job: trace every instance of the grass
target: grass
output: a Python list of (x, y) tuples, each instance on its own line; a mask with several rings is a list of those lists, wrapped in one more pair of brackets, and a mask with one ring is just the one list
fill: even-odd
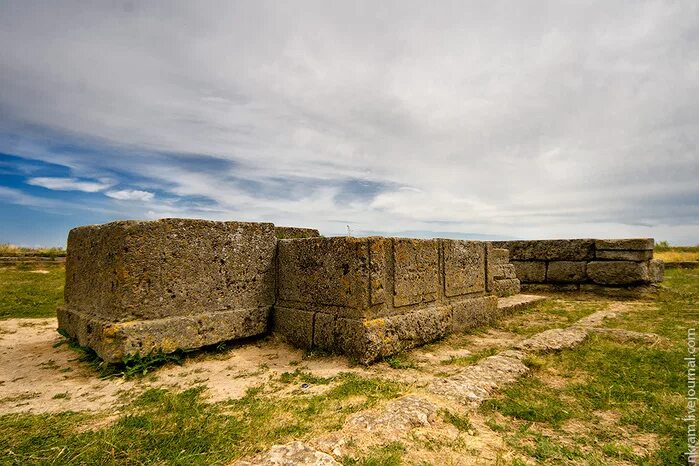
[(662, 260), (666, 262), (699, 261), (699, 246), (670, 246), (665, 240), (657, 243), (654, 249), (654, 258)]
[[(630, 342), (621, 342), (599, 335), (593, 335), (582, 345), (574, 349), (538, 357), (531, 375), (504, 389), (501, 394), (481, 405), (481, 412), (490, 416), (497, 415), (510, 421), (498, 421), (492, 416), (489, 425), (502, 429), (510, 447), (543, 464), (566, 462), (605, 464), (614, 460), (656, 465), (686, 464), (682, 454), (686, 447), (686, 427), (680, 420), (686, 410), (686, 341), (687, 329), (699, 320), (699, 270), (667, 271), (665, 288), (655, 300), (655, 306), (642, 306), (609, 324), (632, 330), (658, 333), (668, 340), (663, 345), (648, 345)], [(649, 455), (634, 453), (628, 435), (636, 435), (642, 444), (645, 434), (658, 439), (661, 448)], [(550, 383), (550, 374), (555, 374), (564, 382)], [(602, 423), (605, 413), (612, 417), (611, 425)], [(575, 441), (571, 441), (570, 426), (578, 426), (574, 436)]]
[(50, 257), (62, 257), (66, 255), (66, 249), (56, 247), (48, 248), (33, 248), (23, 247), (5, 243), (1, 243), (0, 246), (0, 256), (11, 257), (31, 257), (35, 256)]
[(52, 317), (56, 315), (56, 308), (63, 304), (63, 290), (65, 278), (65, 269), (63, 264), (47, 264), (37, 265), (21, 264), (15, 265), (0, 266), (0, 319)]
[[(397, 397), (403, 389), (400, 384), (344, 374), (335, 378), (333, 387), (323, 394), (310, 396), (293, 396), (280, 399), (264, 393), (263, 387), (248, 390), (244, 398), (218, 403), (207, 403), (203, 398), (203, 387), (198, 387), (179, 392), (157, 389), (148, 390), (124, 408), (112, 424), (99, 427), (103, 415), (69, 412), (54, 414), (13, 414), (0, 416), (0, 456), (13, 464), (24, 464), (224, 464), (243, 456), (254, 455), (271, 445), (305, 437), (313, 433), (338, 428), (349, 414), (371, 407), (381, 400)], [(399, 449), (391, 448), (376, 453), (376, 461), (391, 460), (399, 455)], [(399, 464), (395, 462), (375, 462), (371, 457), (353, 464)]]

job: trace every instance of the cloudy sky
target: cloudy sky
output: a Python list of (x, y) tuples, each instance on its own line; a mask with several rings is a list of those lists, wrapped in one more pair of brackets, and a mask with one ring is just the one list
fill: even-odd
[(62, 245), (71, 226), (128, 218), (191, 217), (273, 222), (282, 225), (318, 227), (323, 234), (368, 233), (484, 238), (536, 238), (652, 236), (679, 244), (699, 244), (699, 4), (696, 0), (657, 2), (474, 1), (162, 2), (32, 2), (0, 2), (0, 241), (31, 245)]

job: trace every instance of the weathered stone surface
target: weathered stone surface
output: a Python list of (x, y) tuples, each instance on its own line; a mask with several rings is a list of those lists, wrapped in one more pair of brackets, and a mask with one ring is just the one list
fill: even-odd
[(318, 237), (321, 235), (317, 229), (296, 227), (290, 227), (276, 226), (274, 227), (276, 238), (281, 239), (294, 239), (314, 237)]
[(290, 343), (298, 347), (305, 348), (309, 348), (313, 345), (314, 325), (314, 313), (302, 310), (285, 308), (276, 305), (273, 314), (273, 327), (276, 332), (281, 335)]
[(497, 241), (493, 242), (495, 247), (508, 249), (511, 261), (518, 260), (588, 260), (594, 259), (594, 240), (590, 239), (572, 239), (568, 240), (535, 240)]
[(379, 431), (383, 433), (390, 432), (396, 433), (405, 432), (417, 427), (428, 427), (437, 420), (438, 407), (428, 400), (417, 396), (406, 396), (389, 402), (385, 409), (377, 412), (370, 411), (359, 413), (350, 417), (345, 424), (348, 429), (372, 432)]
[(521, 284), (521, 292), (558, 292), (579, 291), (581, 284), (549, 283), (532, 283), (528, 284)]
[(281, 304), (286, 307), (301, 307), (311, 310), (305, 305), (326, 307), (325, 312), (334, 312), (339, 315), (360, 317), (369, 306), (369, 241), (365, 238), (337, 237), (327, 238), (326, 237), (289, 240), (279, 240), (278, 247), (279, 280), (278, 293)]
[(267, 331), (270, 313), (270, 307), (230, 310), (204, 313), (188, 316), (175, 316), (167, 318), (121, 322), (110, 321), (61, 306), (57, 312), (59, 328), (64, 329), (82, 346), (92, 348), (105, 362), (121, 362), (125, 356), (136, 354), (144, 355), (161, 352), (168, 353), (180, 349), (194, 349), (237, 338), (249, 337), (262, 334)]
[(437, 244), (437, 240), (427, 240), (396, 238), (393, 242), (394, 264), (394, 290), (393, 305), (397, 307), (435, 301), (439, 286), (439, 264)]
[(649, 270), (647, 264), (642, 262), (618, 261), (594, 261), (587, 264), (587, 275), (594, 283), (606, 285), (629, 285), (647, 282), (650, 280)]
[(518, 279), (500, 279), (495, 281), (494, 286), (494, 291), (497, 296), (503, 297), (517, 294), (521, 291), (520, 282)]
[(67, 308), (116, 321), (125, 321), (187, 315), (229, 309), (272, 305), (274, 301), (274, 264), (275, 242), (273, 225), (236, 222), (219, 222), (183, 219), (164, 219), (156, 221), (124, 221), (72, 229), (69, 235), (66, 268), (65, 302)]
[(496, 355), (483, 359), (476, 364), (468, 366), (455, 375), (437, 379), (428, 386), (428, 390), (433, 393), (453, 398), (464, 403), (471, 403), (476, 404), (490, 397), (491, 394), (507, 384), (515, 381), (530, 370), (522, 361), (527, 357), (525, 353), (518, 351), (505, 351)]
[(635, 238), (633, 239), (601, 239), (595, 240), (595, 247), (599, 250), (653, 250), (654, 246), (654, 242), (653, 238)]
[(494, 266), (494, 270), (493, 272), (495, 280), (502, 279), (510, 279), (517, 278), (515, 266), (511, 264), (499, 264)]
[(313, 334), (313, 346), (328, 351), (337, 351), (339, 348), (336, 342), (335, 334), (336, 330), (336, 315), (328, 314), (318, 312), (315, 315)]
[(445, 295), (449, 297), (471, 293), (486, 291), (485, 273), (486, 269), (485, 243), (473, 241), (445, 240), (440, 240), (444, 259), (444, 281)]
[(534, 306), (538, 303), (545, 301), (549, 298), (543, 296), (522, 294), (518, 294), (507, 297), (499, 298), (497, 301), (498, 315), (506, 315), (524, 310)]
[(389, 256), (392, 252), (392, 243), (390, 239), (379, 237), (371, 237), (369, 240), (370, 264), (370, 299), (371, 305), (390, 303), (390, 297), (386, 297), (388, 293), (387, 288), (390, 279), (388, 271), (388, 266)]
[(507, 249), (499, 248), (493, 248), (488, 260), (492, 261), (493, 265), (501, 264), (505, 264), (509, 263), (509, 252)]
[(644, 261), (652, 259), (653, 255), (653, 250), (638, 250), (634, 251), (628, 250), (598, 250), (596, 252), (596, 258), (603, 260), (614, 260), (637, 261)]
[(515, 345), (517, 349), (540, 352), (559, 350), (566, 348), (570, 348), (579, 344), (587, 338), (588, 331), (581, 327), (574, 326), (562, 329), (549, 329), (535, 335)]
[(546, 262), (536, 261), (512, 261), (511, 263), (515, 268), (517, 278), (523, 283), (531, 283), (544, 282), (546, 279)]
[(548, 263), (547, 272), (547, 281), (565, 283), (571, 283), (584, 282), (586, 279), (586, 262), (576, 261), (552, 261)]
[(462, 332), (468, 329), (488, 324), (493, 322), (497, 314), (498, 300), (496, 296), (484, 296), (465, 300), (452, 304), (452, 323), (451, 332)]
[(665, 264), (662, 260), (654, 259), (649, 262), (649, 269), (650, 281), (654, 283), (658, 283), (663, 281), (664, 275)]
[(494, 267), (498, 264), (497, 259), (493, 261), (492, 257), (496, 254), (492, 250), (496, 249), (491, 242), (486, 242), (485, 246), (486, 256), (486, 292), (490, 293), (494, 293)]
[(421, 308), (405, 314), (363, 321), (341, 318), (335, 319), (335, 344), (338, 350), (355, 358), (360, 363), (367, 364), (396, 353), (441, 338), (451, 330), (451, 308), (447, 306)]
[(282, 445), (274, 445), (266, 452), (250, 460), (245, 460), (237, 461), (233, 466), (342, 466), (333, 457), (323, 452), (316, 450), (309, 446), (299, 441), (295, 441), (290, 443)]
[[(69, 233), (66, 269), (65, 306), (59, 313), (59, 326), (82, 344), (93, 348), (104, 360), (113, 361), (133, 353), (146, 354), (151, 351), (172, 351), (178, 348), (191, 348), (226, 340), (263, 333), (266, 329), (266, 318), (274, 302), (275, 276), (274, 263), (275, 241), (273, 225), (236, 222), (217, 222), (183, 219), (165, 219), (156, 221), (126, 221), (76, 228)], [(241, 328), (240, 322), (252, 318), (251, 328)], [(257, 325), (260, 315), (265, 318), (264, 325)], [(207, 328), (212, 322), (216, 329)]]

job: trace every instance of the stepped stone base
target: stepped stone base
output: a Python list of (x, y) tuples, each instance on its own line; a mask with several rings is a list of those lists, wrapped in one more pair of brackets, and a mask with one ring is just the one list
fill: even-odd
[(149, 320), (114, 322), (62, 307), (57, 310), (59, 328), (64, 330), (82, 346), (92, 348), (105, 362), (120, 362), (128, 355), (142, 355), (173, 352), (177, 350), (195, 349), (229, 340), (250, 337), (264, 334), (268, 329), (268, 321), (271, 311), (271, 307), (241, 309), (204, 313), (187, 316), (176, 316)]

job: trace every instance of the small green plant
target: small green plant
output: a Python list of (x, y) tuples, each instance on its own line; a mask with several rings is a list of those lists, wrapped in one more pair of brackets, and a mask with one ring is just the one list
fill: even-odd
[(399, 353), (385, 359), (385, 361), (391, 368), (396, 369), (413, 369), (417, 367), (414, 361), (405, 353)]
[(441, 361), (441, 365), (449, 365), (468, 366), (476, 363), (482, 359), (497, 354), (498, 349), (494, 347), (490, 347), (473, 353), (465, 356), (452, 356), (447, 360)]
[(445, 422), (449, 423), (456, 427), (459, 431), (466, 432), (472, 432), (475, 430), (470, 420), (467, 416), (463, 416), (457, 413), (452, 412), (448, 410), (442, 410), (442, 416)]

